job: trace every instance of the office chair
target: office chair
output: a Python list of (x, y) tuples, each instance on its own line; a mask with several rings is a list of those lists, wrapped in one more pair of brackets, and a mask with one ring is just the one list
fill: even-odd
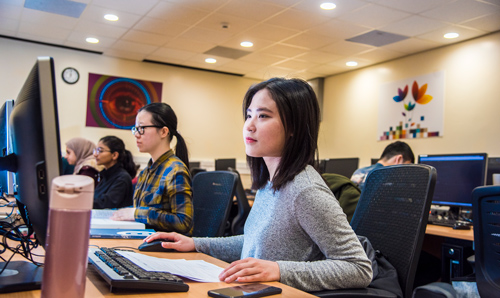
[(229, 168), (229, 170), (237, 174), (238, 178), (235, 193), (237, 201), (237, 214), (231, 222), (231, 231), (232, 235), (239, 235), (243, 234), (244, 230), (244, 225), (245, 223), (251, 208), (248, 201), (241, 179), (239, 172), (233, 168)]
[[(412, 297), (413, 283), (424, 236), (436, 179), (436, 171), (433, 167), (425, 165), (406, 165), (385, 166), (377, 169), (368, 174), (365, 188), (361, 195), (351, 222), (351, 226), (357, 235), (366, 236), (370, 241), (374, 249), (379, 250), (395, 268), (398, 274), (398, 279), (404, 298)], [(330, 291), (315, 292), (310, 293), (321, 297), (398, 297), (388, 289), (378, 289), (369, 287), (364, 289), (346, 289)]]
[(498, 297), (500, 292), (500, 196), (500, 186), (485, 186), (475, 188), (472, 193), (473, 199), (473, 217), (475, 253), (475, 269), (477, 288), (481, 297)]
[(235, 173), (227, 171), (210, 171), (198, 173), (193, 179), (193, 194), (194, 224), (193, 237), (216, 237), (223, 236), (234, 194), (238, 177)]

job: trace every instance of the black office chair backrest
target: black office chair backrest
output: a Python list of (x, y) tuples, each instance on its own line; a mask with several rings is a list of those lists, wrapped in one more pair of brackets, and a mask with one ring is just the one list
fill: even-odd
[(237, 200), (237, 213), (232, 221), (231, 225), (231, 229), (232, 235), (239, 235), (243, 234), (244, 226), (245, 223), (251, 208), (248, 201), (241, 179), (239, 172), (233, 168), (229, 168), (229, 170), (237, 174), (238, 179), (235, 191), (235, 195)]
[(475, 268), (477, 288), (481, 297), (498, 297), (500, 292), (500, 186), (482, 186), (474, 189), (472, 193), (473, 199), (473, 219), (474, 233), (475, 255)]
[(238, 176), (234, 173), (229, 171), (211, 171), (198, 173), (193, 179), (193, 194), (194, 224), (193, 237), (216, 237), (223, 236), (227, 220), (235, 189)]
[(351, 226), (357, 235), (367, 236), (375, 249), (380, 251), (397, 270), (400, 285), (405, 297), (411, 297), (414, 279), (427, 223), (436, 177), (436, 171), (433, 167), (425, 165), (396, 165), (376, 169), (369, 173), (366, 179), (365, 187), (359, 200), (351, 222)]

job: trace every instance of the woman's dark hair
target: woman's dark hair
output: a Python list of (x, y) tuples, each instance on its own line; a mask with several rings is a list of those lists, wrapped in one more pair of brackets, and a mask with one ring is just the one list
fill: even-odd
[(125, 149), (125, 145), (123, 141), (119, 138), (115, 136), (105, 136), (99, 140), (110, 149), (111, 153), (118, 152), (119, 154), (117, 161), (129, 174), (133, 178), (135, 177), (137, 172), (137, 168), (133, 160), (131, 152)]
[(244, 118), (255, 94), (259, 91), (265, 89), (268, 91), (271, 97), (276, 103), (282, 123), (284, 127), (286, 138), (281, 160), (274, 177), (269, 177), (269, 172), (262, 157), (253, 157), (247, 156), (247, 162), (250, 168), (252, 177), (252, 188), (256, 189), (260, 189), (266, 185), (268, 180), (272, 179), (273, 189), (278, 190), (290, 181), (308, 165), (314, 166), (319, 130), (320, 118), (318, 101), (312, 88), (305, 80), (297, 79), (273, 78), (250, 87), (244, 98), (243, 105), (243, 110)]
[(175, 135), (177, 139), (175, 154), (188, 168), (189, 166), (188, 151), (187, 146), (183, 138), (177, 130), (177, 118), (175, 113), (172, 108), (168, 104), (164, 103), (151, 103), (140, 108), (138, 112), (145, 111), (152, 115), (152, 125), (165, 126), (169, 129), (169, 136), (170, 142)]

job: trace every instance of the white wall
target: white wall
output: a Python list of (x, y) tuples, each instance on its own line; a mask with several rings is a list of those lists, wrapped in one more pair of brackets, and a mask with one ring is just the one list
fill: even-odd
[(445, 74), (444, 136), (435, 138), (404, 140), (411, 146), (415, 154), (485, 152), (494, 157), (500, 156), (500, 32), (480, 38), (430, 51), (331, 77), (325, 79), (324, 117), (321, 125), (320, 142), (320, 158), (350, 157), (360, 157), (360, 166), (370, 165), (370, 158), (378, 158), (384, 149), (391, 141), (377, 141), (377, 125), (379, 94), (379, 88), (385, 83), (436, 72), (443, 70)]
[[(162, 101), (170, 104), (176, 113), (179, 120), (178, 130), (187, 141), (191, 160), (212, 161), (216, 158), (237, 158), (240, 165), (246, 161), (242, 134), (243, 116), (241, 106), (243, 97), (248, 88), (258, 81), (240, 77), (155, 64), (119, 59), (78, 51), (1, 38), (0, 39), (0, 104), (7, 99), (15, 99), (35, 61), (37, 56), (53, 56), (55, 61), (56, 83), (58, 102), (60, 130), (63, 151), (65, 142), (76, 135), (95, 141), (106, 135), (115, 135), (123, 139), (127, 148), (140, 160), (144, 160), (149, 155), (139, 153), (135, 145), (135, 139), (129, 131), (85, 126), (87, 102), (88, 74), (93, 73), (163, 82)], [(76, 68), (80, 74), (80, 80), (74, 85), (65, 84), (61, 78), (62, 69), (70, 66)]]

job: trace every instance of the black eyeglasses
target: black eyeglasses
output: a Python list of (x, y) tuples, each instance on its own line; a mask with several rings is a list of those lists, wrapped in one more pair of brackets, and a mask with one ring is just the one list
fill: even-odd
[(145, 130), (145, 128), (152, 127), (161, 128), (164, 126), (152, 125), (148, 125), (144, 126), (136, 126), (131, 128), (131, 131), (134, 136), (136, 133), (136, 132), (140, 134), (138, 135), (143, 135)]
[(98, 155), (103, 152), (112, 152), (109, 150), (104, 150), (103, 148), (99, 147), (97, 149), (96, 147), (93, 151), (94, 154)]

